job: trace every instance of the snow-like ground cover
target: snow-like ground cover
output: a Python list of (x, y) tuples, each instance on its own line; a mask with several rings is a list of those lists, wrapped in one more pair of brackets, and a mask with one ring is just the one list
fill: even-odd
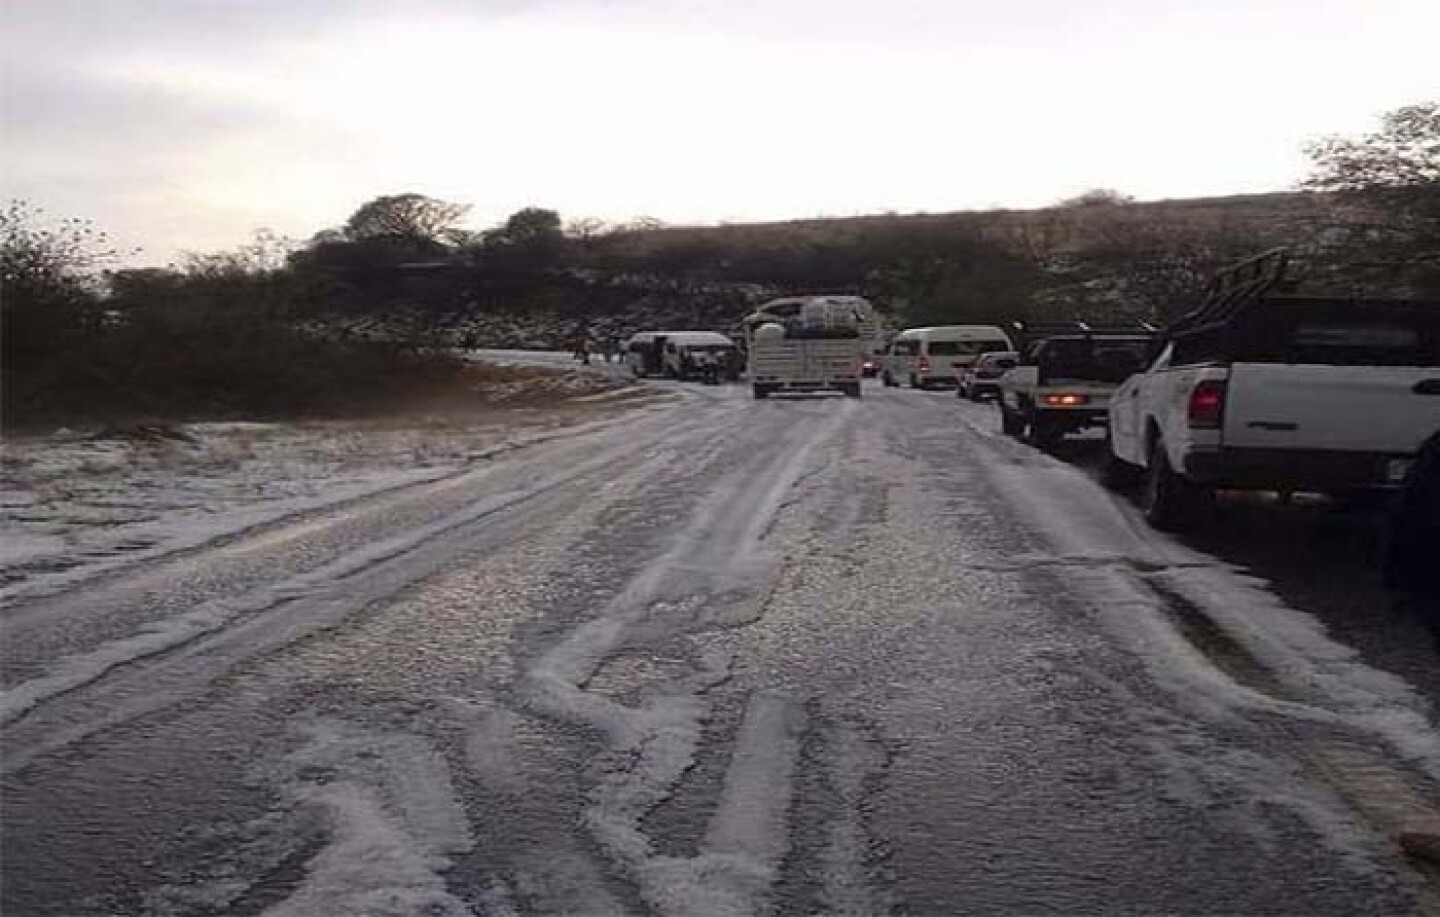
[(492, 382), (472, 405), (445, 404), (434, 411), (375, 419), (278, 423), (218, 422), (128, 427), (101, 431), (56, 430), (48, 435), (8, 438), (0, 455), (0, 601), (38, 595), (115, 567), (195, 546), (290, 515), (445, 476), (511, 448), (616, 415), (646, 393), (599, 374), (557, 369), (530, 369)]

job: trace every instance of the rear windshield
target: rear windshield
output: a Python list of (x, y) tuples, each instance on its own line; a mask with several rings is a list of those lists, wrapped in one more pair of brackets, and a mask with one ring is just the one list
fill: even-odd
[(1297, 324), (1289, 334), (1284, 360), (1291, 363), (1384, 366), (1414, 366), (1422, 364), (1422, 341), (1416, 329), (1399, 323), (1370, 321), (1308, 321)]
[(1048, 340), (1038, 351), (1038, 360), (1045, 377), (1079, 379), (1117, 383), (1123, 381), (1143, 367), (1149, 346), (1147, 340), (1112, 340), (1099, 339)]
[(991, 341), (934, 341), (929, 343), (929, 354), (937, 356), (974, 355), (985, 353), (1005, 351), (1011, 349), (1006, 342), (989, 340)]
[(1212, 360), (1346, 366), (1440, 366), (1440, 304), (1389, 300), (1296, 299), (1270, 299), (1241, 312), (1233, 324), (1198, 331), (1176, 339), (1175, 361), (1177, 365)]

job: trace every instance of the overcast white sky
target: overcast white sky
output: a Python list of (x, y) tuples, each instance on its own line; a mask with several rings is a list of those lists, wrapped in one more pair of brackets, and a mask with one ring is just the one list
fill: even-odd
[(6, 0), (0, 79), (0, 197), (23, 197), (53, 212), (92, 218), (157, 264), (184, 250), (231, 248), (261, 226), (303, 239), (378, 194), (415, 191), (474, 205), (473, 224), (487, 226), (527, 204), (611, 220), (646, 215), (677, 223), (1041, 205), (1102, 185), (1148, 199), (1287, 189), (1306, 172), (1303, 144), (1323, 134), (1368, 131), (1382, 111), (1440, 96), (1440, 0), (734, 0), (710, 3), (669, 0)]

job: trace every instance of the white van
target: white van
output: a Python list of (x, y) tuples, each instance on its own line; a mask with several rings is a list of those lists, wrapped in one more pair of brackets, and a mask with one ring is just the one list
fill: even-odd
[(738, 376), (740, 361), (737, 345), (728, 337), (719, 333), (707, 331), (650, 331), (635, 333), (625, 344), (625, 360), (635, 377), (659, 376), (684, 380), (710, 377), (712, 368), (714, 377), (734, 381)]
[(893, 339), (887, 354), (883, 380), (886, 385), (897, 386), (906, 380), (914, 388), (928, 388), (934, 385), (953, 386), (960, 373), (983, 353), (1010, 351), (1016, 349), (1007, 334), (999, 326), (962, 325), (918, 328), (904, 330)]

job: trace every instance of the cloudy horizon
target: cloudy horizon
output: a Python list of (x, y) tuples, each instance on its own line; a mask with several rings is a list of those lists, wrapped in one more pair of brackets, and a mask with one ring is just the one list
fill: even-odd
[(433, 2), (209, 2), (118, 0), (103, 4), (21, 1), (9, 7), (0, 90), (1, 196), (24, 198), (53, 212), (93, 219), (125, 246), (142, 246), (141, 263), (164, 263), (181, 251), (232, 248), (261, 226), (299, 239), (340, 223), (362, 202), (384, 193), (417, 192), (472, 205), (471, 224), (484, 227), (529, 204), (612, 221), (644, 216), (681, 224), (1045, 205), (1094, 187), (1111, 187), (1144, 200), (1287, 190), (1306, 174), (1305, 143), (1326, 135), (1370, 131), (1385, 111), (1437, 96), (1431, 43), (1440, 30), (1440, 5), (1427, 0), (1187, 2), (1021, 0), (998, 10), (977, 2), (734, 2), (718, 8), (675, 0)]

